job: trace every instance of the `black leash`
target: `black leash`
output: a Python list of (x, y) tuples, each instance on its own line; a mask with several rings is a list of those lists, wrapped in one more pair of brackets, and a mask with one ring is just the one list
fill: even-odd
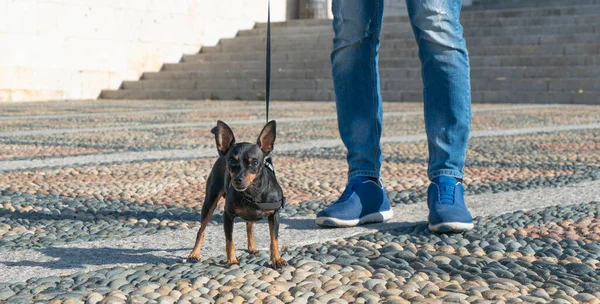
[[(270, 4), (270, 0), (268, 0), (268, 16), (267, 23), (266, 46), (266, 85), (265, 90), (266, 112), (266, 123), (270, 122), (269, 121), (269, 115), (270, 95), (271, 61), (271, 28), (270, 15), (271, 9)], [(268, 162), (272, 169), (272, 160), (270, 155), (265, 159), (267, 164)]]
[(268, 2), (268, 17), (267, 24), (266, 47), (266, 89), (265, 93), (266, 107), (266, 122), (269, 123), (269, 111), (270, 95), (271, 61), (271, 27), (270, 14), (271, 10), (270, 5), (270, 0)]
[[(267, 33), (266, 36), (266, 85), (265, 90), (266, 112), (266, 123), (270, 122), (269, 121), (270, 89), (271, 71), (271, 26), (270, 15), (271, 9), (269, 0), (268, 3)], [(286, 200), (284, 196), (281, 201), (277, 202), (265, 203), (257, 203), (251, 202), (257, 209), (266, 210), (277, 210), (282, 209), (286, 204)], [(270, 170), (275, 175), (275, 170), (272, 162), (272, 158), (270, 155), (265, 158), (265, 165), (266, 169)]]

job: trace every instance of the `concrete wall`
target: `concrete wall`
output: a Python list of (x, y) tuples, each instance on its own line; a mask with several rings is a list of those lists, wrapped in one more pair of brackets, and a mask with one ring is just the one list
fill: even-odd
[[(143, 71), (156, 71), (165, 63), (178, 62), (182, 55), (198, 52), (202, 45), (214, 45), (221, 38), (234, 36), (238, 30), (251, 28), (255, 22), (266, 21), (266, 0), (51, 0), (0, 0), (0, 101), (22, 101), (96, 98), (101, 89), (111, 88), (116, 89), (123, 80), (137, 80)], [(272, 0), (272, 20), (283, 21), (288, 13), (286, 0)]]

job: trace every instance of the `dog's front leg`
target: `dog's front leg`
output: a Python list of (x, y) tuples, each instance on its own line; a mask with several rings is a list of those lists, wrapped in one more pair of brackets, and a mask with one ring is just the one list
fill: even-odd
[(278, 211), (268, 216), (268, 220), (270, 233), (270, 249), (271, 261), (274, 268), (280, 268), (286, 265), (286, 261), (280, 257), (278, 239), (280, 220), (280, 216)]
[(236, 257), (235, 251), (235, 247), (233, 239), (233, 235), (234, 219), (232, 215), (227, 212), (224, 212), (224, 217), (223, 217), (226, 242), (226, 253), (227, 261), (228, 265), (240, 264), (239, 263)]
[(255, 244), (254, 233), (254, 222), (247, 222), (246, 225), (247, 234), (248, 248), (248, 252), (251, 254), (256, 254), (259, 252), (258, 251)]

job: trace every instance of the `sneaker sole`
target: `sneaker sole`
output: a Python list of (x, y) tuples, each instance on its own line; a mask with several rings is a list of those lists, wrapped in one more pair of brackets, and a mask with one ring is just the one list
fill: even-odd
[(331, 227), (352, 227), (365, 224), (374, 223), (379, 223), (388, 221), (393, 218), (393, 210), (388, 210), (390, 211), (379, 212), (367, 215), (359, 219), (353, 220), (343, 220), (335, 218), (329, 217), (318, 217), (316, 220), (316, 224), (320, 226)]
[(472, 223), (450, 222), (446, 223), (442, 223), (434, 225), (429, 224), (428, 229), (434, 232), (440, 232), (444, 233), (449, 232), (461, 232), (468, 231), (474, 228), (474, 224)]

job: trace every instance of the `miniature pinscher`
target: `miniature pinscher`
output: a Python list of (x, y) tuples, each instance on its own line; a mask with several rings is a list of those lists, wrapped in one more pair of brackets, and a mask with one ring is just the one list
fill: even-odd
[(201, 226), (197, 234), (196, 241), (192, 251), (188, 256), (189, 260), (198, 261), (206, 227), (221, 197), (225, 197), (225, 205), (223, 218), (226, 241), (226, 248), (227, 264), (239, 264), (236, 257), (233, 236), (234, 218), (239, 217), (246, 221), (246, 227), (248, 243), (248, 251), (253, 254), (258, 253), (254, 239), (254, 223), (268, 216), (268, 221), (270, 233), (270, 258), (274, 268), (279, 268), (286, 265), (285, 260), (280, 257), (278, 239), (280, 220), (280, 211), (285, 202), (282, 189), (278, 183), (272, 165), (268, 156), (273, 149), (276, 136), (276, 121), (269, 121), (262, 130), (255, 144), (245, 142), (236, 144), (233, 132), (225, 122), (218, 121), (216, 126), (210, 131), (214, 134), (219, 155), (206, 182), (206, 194), (201, 213)]

